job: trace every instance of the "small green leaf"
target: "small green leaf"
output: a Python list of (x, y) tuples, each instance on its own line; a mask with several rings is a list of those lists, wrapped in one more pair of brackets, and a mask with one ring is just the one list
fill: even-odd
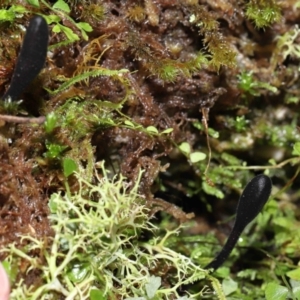
[(70, 13), (70, 8), (68, 4), (64, 1), (63, 0), (59, 0), (53, 5), (53, 9), (59, 10), (63, 11), (67, 13)]
[(294, 296), (297, 298), (295, 299), (300, 299), (300, 281), (295, 280), (291, 279), (290, 282)]
[(145, 286), (147, 295), (149, 299), (152, 299), (155, 295), (156, 291), (158, 290), (161, 285), (161, 278), (159, 277), (151, 276), (148, 283)]
[(227, 296), (231, 294), (237, 290), (238, 289), (238, 285), (236, 281), (235, 281), (230, 278), (227, 278), (222, 281), (222, 285), (225, 296)]
[(88, 34), (87, 36), (86, 32), (91, 32), (93, 29), (88, 23), (84, 22), (78, 22), (77, 24), (76, 22), (76, 26), (81, 30), (81, 33), (84, 39), (87, 40), (88, 40)]
[(68, 278), (73, 282), (76, 283), (76, 282), (80, 282), (86, 277), (89, 272), (89, 268), (88, 265), (87, 265), (80, 263), (81, 264), (77, 264), (73, 265), (72, 269), (67, 273)]
[(81, 33), (84, 40), (88, 41), (88, 36), (84, 30), (81, 30)]
[(169, 128), (165, 129), (165, 130), (160, 133), (162, 134), (167, 134), (173, 132), (173, 128)]
[(287, 272), (286, 275), (290, 278), (294, 280), (296, 280), (300, 281), (300, 268), (297, 268), (297, 269)]
[(13, 5), (8, 9), (0, 9), (0, 22), (4, 22), (8, 21), (9, 22), (13, 22), (18, 15), (18, 14), (22, 14), (28, 11), (23, 7), (19, 5)]
[(52, 194), (49, 200), (48, 204), (50, 211), (52, 214), (56, 214), (58, 206), (56, 201), (55, 200), (56, 196), (57, 198), (57, 194)]
[(105, 300), (108, 299), (104, 296), (102, 291), (94, 289), (93, 288), (90, 292), (90, 298), (88, 299), (93, 300)]
[(211, 128), (208, 128), (208, 132), (209, 136), (211, 136), (213, 138), (218, 139), (219, 137), (219, 132), (218, 132)]
[(60, 33), (61, 31), (61, 29), (59, 25), (54, 25), (52, 29), (53, 32), (56, 33)]
[(46, 133), (48, 133), (48, 134), (52, 132), (53, 131), (56, 126), (57, 128), (57, 117), (54, 112), (49, 113), (46, 117), (46, 120), (44, 124)]
[[(47, 24), (57, 23), (61, 21), (61, 18), (59, 16), (55, 15), (44, 15), (44, 17), (46, 20)], [(56, 31), (52, 29), (53, 33), (54, 32)], [(55, 26), (57, 26), (56, 24)]]
[[(211, 128), (208, 128), (208, 132), (209, 136), (210, 136), (217, 139), (218, 137), (219, 139), (219, 132), (218, 132)], [(196, 128), (200, 130), (205, 131), (205, 129), (202, 123), (200, 122), (195, 122), (191, 124)]]
[(214, 186), (209, 185), (206, 181), (203, 181), (202, 183), (202, 187), (205, 193), (211, 195), (212, 195), (220, 199), (223, 199), (224, 197), (224, 193), (220, 190), (218, 189)]
[(3, 9), (1, 9), (0, 12), (0, 23), (1, 21), (6, 22), (6, 21), (10, 22), (13, 22), (15, 18), (15, 13), (11, 11)]
[(148, 132), (158, 134), (158, 132), (157, 128), (156, 128), (153, 126), (148, 126), (146, 129)]
[(65, 177), (69, 177), (71, 174), (77, 170), (77, 165), (74, 160), (73, 160), (70, 158), (64, 158), (63, 161), (63, 170)]
[(285, 217), (278, 217), (273, 220), (273, 224), (281, 227), (287, 229), (289, 229), (293, 228), (294, 222), (294, 221)]
[(287, 95), (284, 101), (285, 101), (286, 104), (298, 104), (300, 99), (299, 97), (298, 97)]
[(233, 165), (239, 165), (241, 164), (241, 160), (234, 156), (225, 152), (224, 151), (221, 155), (221, 159), (228, 163), (228, 164)]
[(3, 267), (8, 275), (11, 282), (15, 282), (16, 279), (18, 274), (19, 274), (18, 264), (14, 264), (6, 260), (5, 260), (1, 262)]
[(28, 10), (24, 7), (20, 5), (14, 5), (9, 9), (12, 10), (16, 13), (22, 14), (26, 12), (28, 12)]
[(215, 272), (216, 275), (221, 278), (225, 278), (224, 279), (229, 277), (230, 275), (230, 269), (227, 267), (223, 267), (225, 266), (218, 268)]
[(192, 163), (196, 163), (205, 159), (206, 158), (206, 154), (201, 152), (194, 152), (190, 154), (190, 160)]
[(126, 121), (125, 119), (124, 124), (130, 127), (135, 127), (135, 126), (131, 121), (127, 120)]
[(79, 38), (77, 34), (75, 33), (69, 28), (60, 24), (57, 24), (60, 28), (63, 33), (67, 36), (68, 40), (72, 41), (76, 41), (80, 39)]
[(255, 280), (258, 272), (256, 270), (250, 269), (245, 269), (243, 270), (239, 272), (238, 271), (237, 277), (242, 278), (248, 278), (252, 281)]
[(300, 142), (296, 142), (293, 147), (292, 155), (295, 155), (300, 156)]
[(75, 24), (77, 25), (76, 26), (81, 29), (87, 32), (92, 32), (93, 30), (93, 29), (90, 24), (89, 24), (85, 22), (79, 22)]
[(263, 82), (258, 82), (257, 86), (261, 88), (265, 88), (265, 89), (270, 91), (274, 93), (277, 93), (278, 91), (279, 90), (275, 87), (270, 85), (270, 84)]
[(190, 145), (186, 142), (184, 142), (179, 145), (179, 149), (186, 155), (189, 155), (191, 151)]
[(37, 7), (41, 6), (39, 4), (39, 0), (27, 0), (27, 3), (33, 6)]
[(268, 283), (265, 290), (265, 294), (266, 300), (286, 300), (288, 294), (288, 290), (286, 287), (282, 286), (275, 282), (271, 282), (269, 283)]
[(267, 161), (271, 164), (269, 165), (275, 166), (276, 164), (276, 162), (274, 158), (272, 158)]

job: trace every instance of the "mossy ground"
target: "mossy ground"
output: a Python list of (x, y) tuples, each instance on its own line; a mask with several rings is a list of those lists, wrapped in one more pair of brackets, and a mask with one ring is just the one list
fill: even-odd
[[(49, 54), (43, 71), (22, 96), (23, 102), (16, 112), (22, 116), (48, 116), (46, 125), (1, 123), (0, 181), (1, 229), (0, 249), (13, 243), (18, 248), (24, 249), (28, 242), (19, 238), (29, 235), (40, 241), (56, 235), (49, 221), (50, 210), (48, 204), (51, 195), (58, 192), (74, 194), (79, 190), (78, 180), (66, 170), (68, 163), (74, 164), (78, 172), (91, 184), (96, 184), (96, 162), (105, 161), (105, 168), (113, 174), (122, 174), (128, 183), (135, 183), (144, 169), (137, 192), (144, 199), (150, 216), (155, 215), (151, 222), (163, 229), (173, 230), (179, 223), (190, 222), (189, 227), (182, 230), (179, 236), (168, 239), (165, 245), (177, 252), (191, 258), (195, 265), (205, 266), (219, 250), (229, 231), (240, 192), (250, 178), (265, 170), (274, 182), (273, 196), (258, 219), (246, 231), (241, 241), (226, 264), (215, 275), (222, 282), (225, 295), (230, 299), (272, 299), (272, 292), (281, 290), (285, 298), (300, 299), (298, 288), (300, 280), (298, 265), (300, 253), (299, 218), (299, 138), (299, 62), (300, 58), (299, 1), (152, 1), (29, 1), (18, 0), (1, 2), (0, 27), (0, 94), (4, 93), (9, 84), (23, 35), (22, 28), (35, 12), (47, 18), (50, 30)], [(185, 285), (180, 291), (203, 292), (202, 298), (214, 299), (212, 294), (204, 291), (220, 288), (216, 282), (202, 280), (193, 286)], [(24, 280), (25, 284), (38, 288), (40, 272), (27, 274), (29, 264), (20, 260), (17, 280)], [(175, 272), (166, 268), (152, 268), (150, 274), (163, 279), (162, 286), (166, 288), (175, 283), (171, 276)], [(153, 238), (152, 234), (140, 232), (136, 241), (146, 243)], [(4, 104), (0, 113), (8, 114)], [(0, 259), (5, 259), (7, 253), (3, 252)], [(176, 294), (170, 294), (169, 299), (175, 299)], [(118, 285), (117, 277), (113, 284)]]

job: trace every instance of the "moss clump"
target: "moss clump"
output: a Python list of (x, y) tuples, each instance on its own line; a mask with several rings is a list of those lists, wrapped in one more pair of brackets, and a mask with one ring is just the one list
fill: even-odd
[(281, 16), (281, 10), (279, 5), (276, 0), (252, 0), (247, 4), (246, 11), (246, 16), (251, 20), (252, 20), (257, 28), (263, 28), (271, 25), (276, 22), (280, 20)]

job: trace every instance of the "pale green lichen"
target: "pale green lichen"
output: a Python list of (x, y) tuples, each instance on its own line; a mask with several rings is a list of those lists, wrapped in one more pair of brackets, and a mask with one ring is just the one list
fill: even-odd
[[(188, 284), (205, 277), (208, 273), (196, 265), (189, 258), (174, 251), (165, 245), (168, 238), (178, 233), (178, 229), (171, 231), (162, 236), (154, 235), (158, 228), (150, 222), (150, 215), (144, 199), (138, 193), (138, 189), (141, 172), (135, 186), (130, 186), (124, 177), (109, 179), (109, 175), (101, 163), (102, 176), (95, 185), (77, 175), (79, 189), (77, 193), (63, 195), (59, 193), (52, 194), (49, 203), (51, 213), (49, 217), (54, 231), (54, 236), (40, 240), (33, 236), (21, 236), (26, 247), (18, 250), (13, 243), (1, 250), (7, 255), (6, 264), (12, 270), (16, 264), (22, 263), (28, 266), (25, 271), (24, 278), (32, 273), (40, 273), (41, 280), (28, 286), (23, 280), (16, 282), (11, 294), (11, 299), (56, 299), (60, 297), (67, 299), (93, 299), (95, 292), (102, 295), (102, 299), (115, 299), (137, 297), (157, 299), (179, 299), (179, 288), (184, 284)], [(167, 284), (161, 276), (161, 271), (153, 271), (164, 267), (170, 271), (172, 285)], [(141, 232), (146, 230), (155, 236), (147, 242), (140, 241)]]

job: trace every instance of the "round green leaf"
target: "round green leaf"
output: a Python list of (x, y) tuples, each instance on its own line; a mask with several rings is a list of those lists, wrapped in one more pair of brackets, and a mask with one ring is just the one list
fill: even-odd
[(201, 152), (194, 152), (190, 154), (190, 159), (192, 163), (196, 163), (205, 159), (206, 158), (206, 154)]
[(269, 282), (266, 287), (265, 294), (266, 300), (287, 300), (288, 290), (286, 287), (282, 286), (275, 282)]
[(183, 143), (179, 145), (179, 149), (186, 155), (189, 155), (191, 150), (190, 146), (187, 142), (183, 142)]
[(157, 128), (156, 128), (153, 126), (148, 126), (146, 129), (148, 132), (158, 134), (158, 132)]
[(63, 11), (67, 13), (69, 13), (70, 12), (70, 8), (68, 4), (64, 1), (63, 0), (59, 0), (53, 5), (53, 9), (55, 9)]

